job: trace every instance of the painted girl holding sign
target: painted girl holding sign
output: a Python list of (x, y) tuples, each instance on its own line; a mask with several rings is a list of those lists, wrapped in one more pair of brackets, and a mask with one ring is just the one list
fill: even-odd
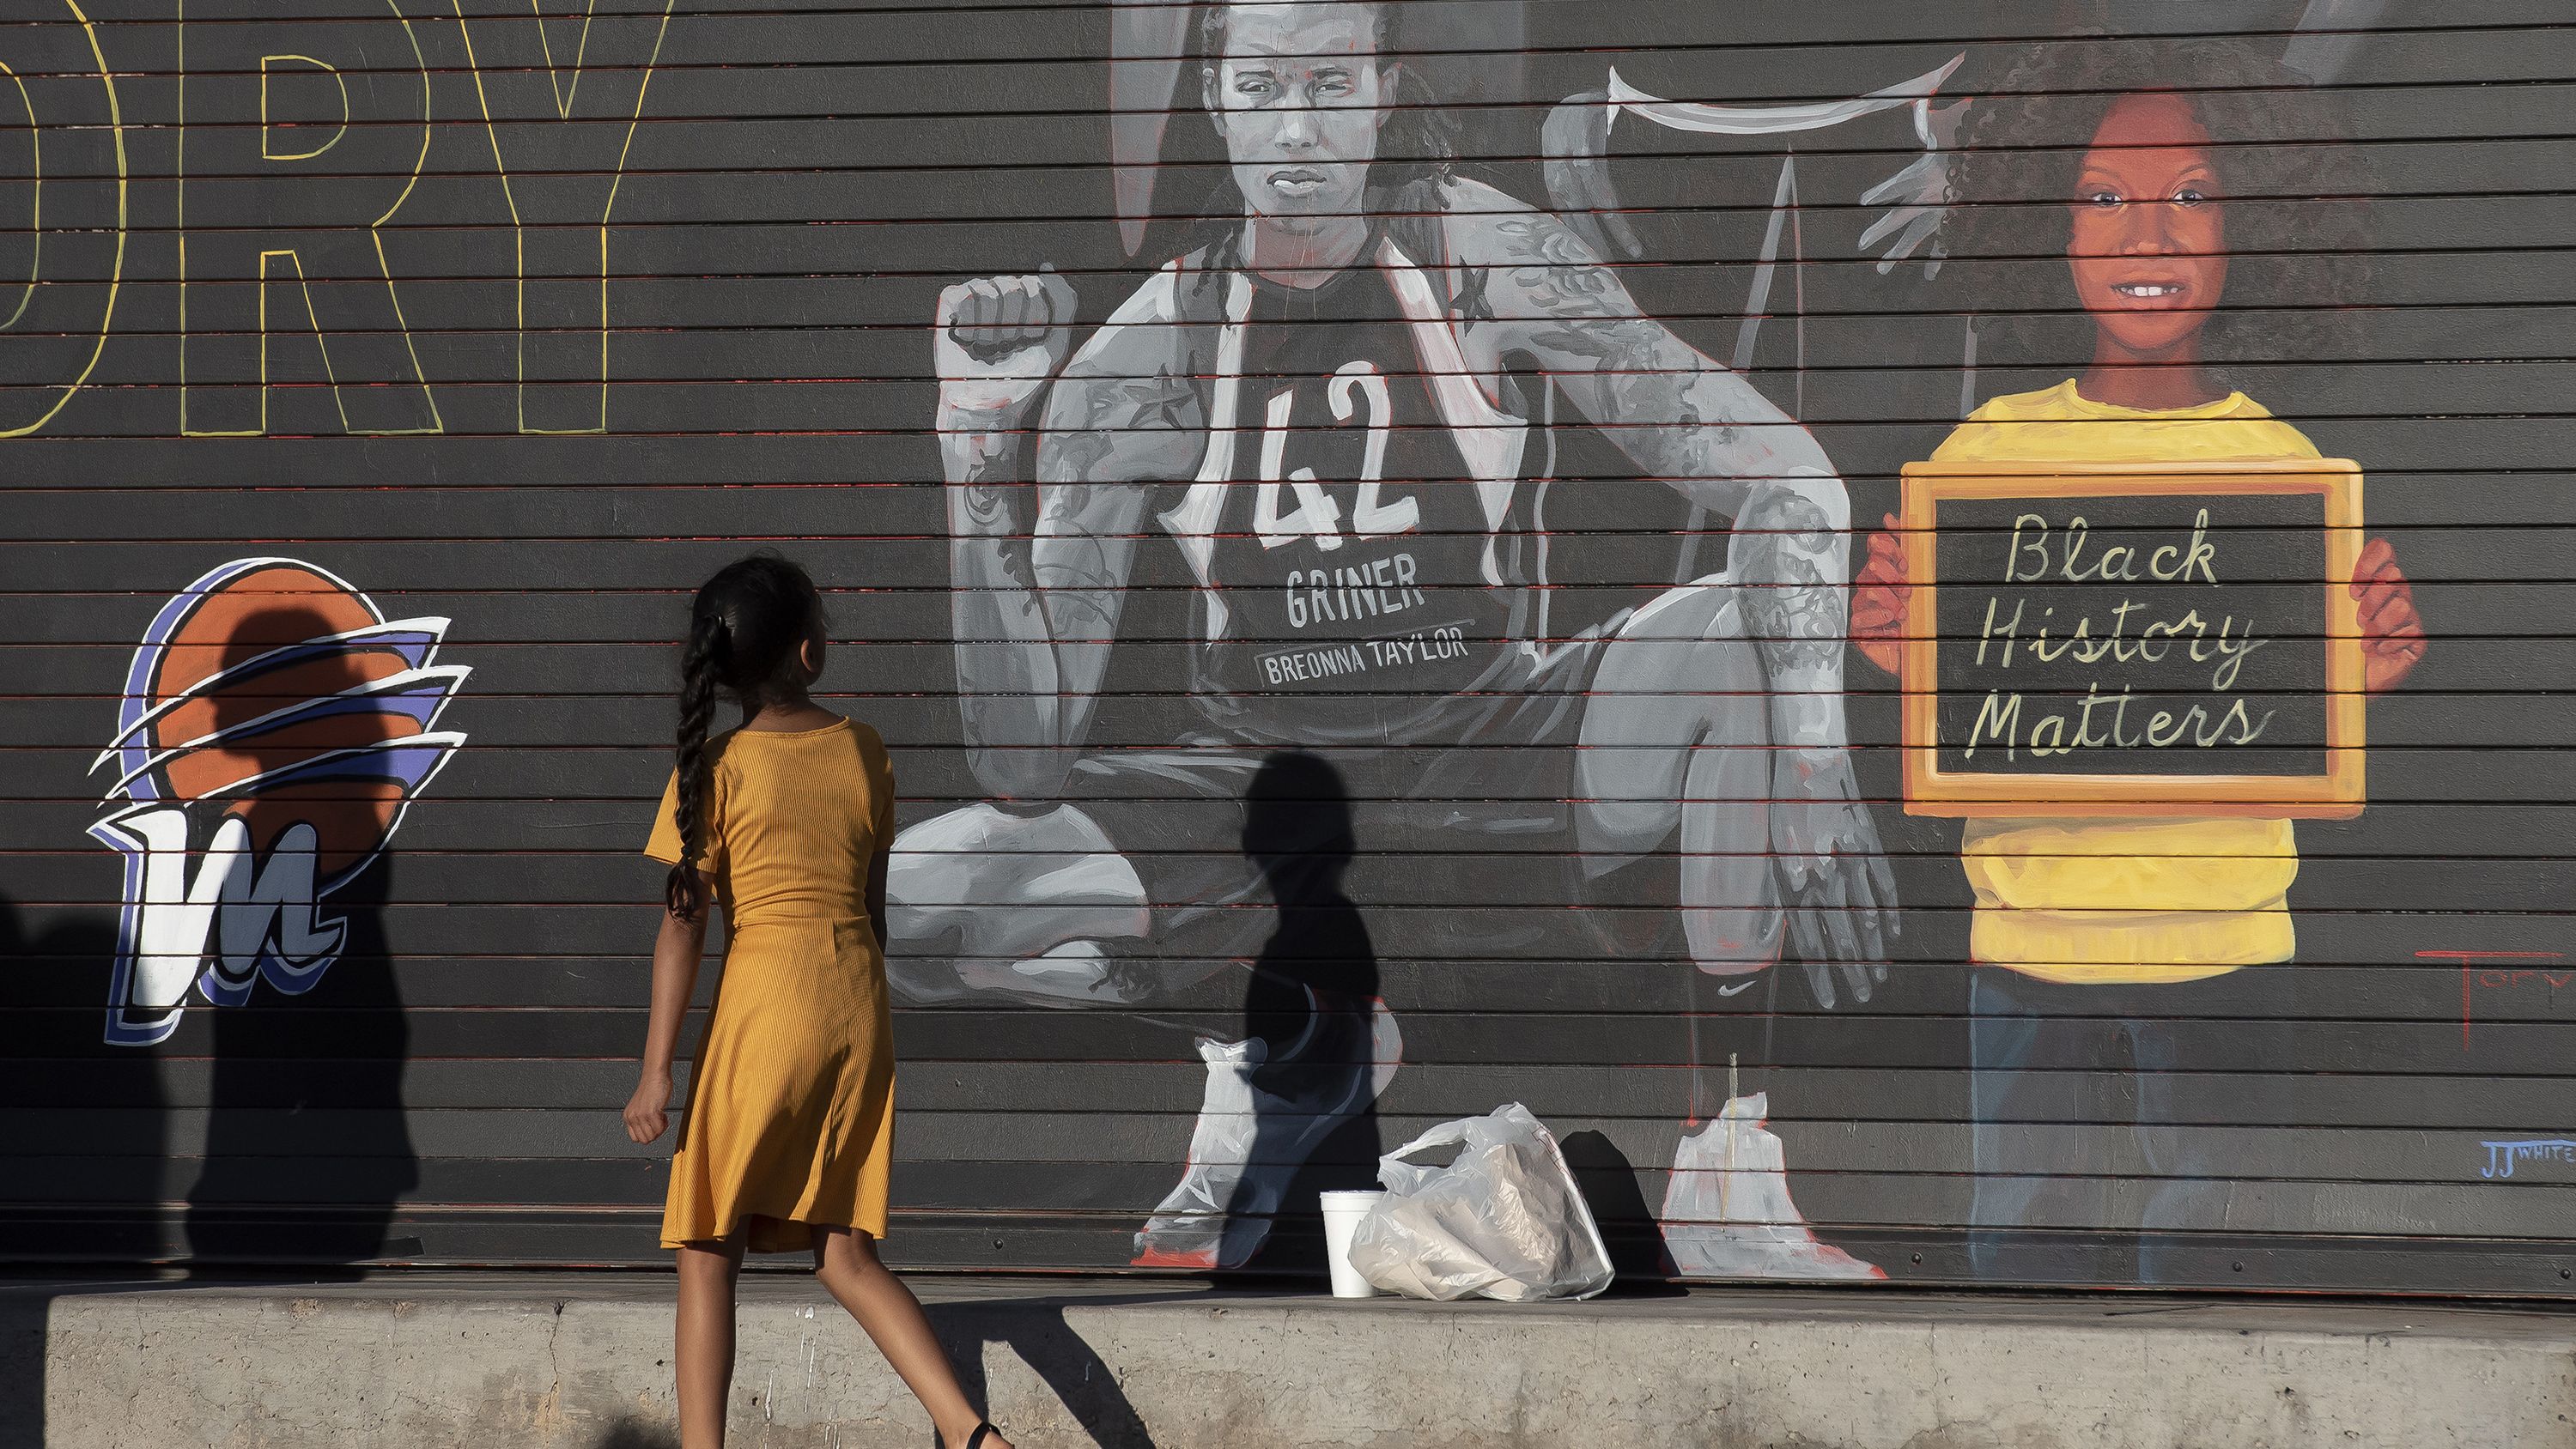
[[(2091, 323), (2091, 364), (2053, 388), (1992, 398), (1934, 453), (1936, 463), (2086, 465), (2313, 459), (2321, 454), (2303, 434), (2213, 375), (2212, 353), (2309, 356), (2291, 328), (2344, 301), (2362, 240), (2333, 232), (2358, 170), (2302, 79), (2240, 42), (2056, 43), (1974, 105), (1953, 223), (1971, 232), (1960, 254), (1994, 259), (2063, 252), (2078, 314), (2052, 299), (2006, 325), (2040, 331), (2062, 314)], [(2038, 1258), (2002, 1264), (2007, 1247), (2044, 1244), (2044, 1233), (2006, 1239), (2001, 1229), (2137, 1227), (2140, 1280), (2159, 1281), (2187, 1268), (2157, 1260), (2175, 1241), (2154, 1234), (2221, 1227), (2231, 1175), (2180, 1122), (2206, 1119), (2177, 1100), (2212, 1035), (2196, 1028), (2253, 1014), (2227, 974), (2294, 954), (2286, 892), (2299, 868), (2291, 821), (2253, 816), (2086, 818), (2071, 804), (2063, 817), (1970, 819), (1961, 848), (1974, 898), (1970, 1016), (1976, 1183), (1970, 1257), (1980, 1274), (2091, 1277), (2100, 1271)], [(2425, 633), (2389, 542), (2370, 540), (2354, 575), (2369, 692), (2392, 689), (2424, 657)], [(1853, 594), (1851, 633), (1880, 669), (1897, 672), (1910, 599), (1900, 539), (1878, 532)], [(2265, 1021), (2227, 1021), (2232, 1062)], [(2089, 1124), (2126, 1126), (2126, 1144)]]

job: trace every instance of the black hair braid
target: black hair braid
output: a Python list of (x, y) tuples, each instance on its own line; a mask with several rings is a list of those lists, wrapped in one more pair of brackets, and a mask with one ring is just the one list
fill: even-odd
[(773, 552), (748, 556), (720, 570), (696, 592), (682, 654), (674, 816), (682, 841), (682, 859), (667, 876), (664, 902), (671, 915), (694, 920), (706, 906), (706, 889), (695, 865), (707, 842), (708, 740), (719, 692), (733, 697), (749, 717), (791, 683), (801, 643), (822, 633), (821, 596), (803, 569)]
[(696, 867), (704, 843), (707, 782), (704, 756), (729, 640), (725, 620), (714, 609), (694, 608), (681, 660), (680, 714), (677, 735), (676, 802), (675, 817), (682, 843), (682, 860), (667, 873), (664, 902), (670, 915), (694, 920), (704, 908), (704, 885)]

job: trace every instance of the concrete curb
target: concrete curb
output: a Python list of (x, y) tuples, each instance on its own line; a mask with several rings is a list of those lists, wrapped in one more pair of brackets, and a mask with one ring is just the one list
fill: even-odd
[[(1729, 1449), (2489, 1449), (2576, 1445), (2576, 1316), (2499, 1310), (2124, 1299), (2061, 1301), (1753, 1290), (1517, 1308), (1207, 1292), (1186, 1284), (918, 1279), (942, 1332), (1023, 1449), (1081, 1445), (1167, 1449), (1485, 1449), (1602, 1444)], [(0, 1287), (0, 1444), (83, 1449), (182, 1444), (237, 1449), (656, 1449), (670, 1445), (669, 1276), (434, 1274), (330, 1285), (19, 1282)], [(853, 1324), (807, 1279), (746, 1280), (731, 1443), (756, 1449), (856, 1449), (929, 1443), (926, 1421)]]

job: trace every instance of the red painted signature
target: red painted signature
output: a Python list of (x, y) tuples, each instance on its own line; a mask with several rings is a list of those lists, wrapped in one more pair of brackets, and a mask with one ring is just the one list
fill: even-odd
[(2544, 980), (2553, 991), (2576, 982), (2576, 969), (2554, 972), (2536, 968), (2481, 968), (2480, 963), (2503, 961), (2564, 960), (2564, 953), (2528, 951), (2477, 951), (2436, 949), (2417, 951), (2418, 959), (2457, 960), (2461, 967), (2461, 1029), (2463, 1050), (2470, 1048), (2473, 988), (2505, 988), (2523, 985), (2535, 979)]

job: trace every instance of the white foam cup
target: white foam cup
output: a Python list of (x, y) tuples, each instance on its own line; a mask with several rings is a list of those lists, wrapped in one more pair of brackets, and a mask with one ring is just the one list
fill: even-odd
[(1381, 1191), (1328, 1191), (1320, 1194), (1325, 1240), (1333, 1295), (1340, 1298), (1365, 1298), (1377, 1295), (1377, 1290), (1349, 1264), (1349, 1252), (1358, 1222), (1368, 1210), (1387, 1195)]

